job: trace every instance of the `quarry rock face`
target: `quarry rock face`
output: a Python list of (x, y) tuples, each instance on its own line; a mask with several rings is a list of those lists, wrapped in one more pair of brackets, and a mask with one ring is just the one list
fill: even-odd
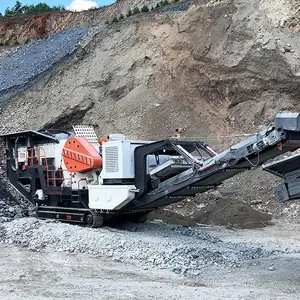
[[(116, 16), (117, 18), (121, 13), (125, 16), (129, 8), (133, 9), (136, 6), (140, 8), (144, 5), (149, 5), (149, 0), (131, 0), (127, 1), (120, 1), (108, 6), (81, 12), (73, 12), (69, 11), (45, 13), (37, 15), (25, 15), (6, 18), (0, 16), (0, 42), (15, 46), (16, 42), (22, 44), (27, 40), (35, 40), (44, 38), (54, 33), (68, 28), (79, 27), (89, 27), (104, 23), (106, 21)], [(154, 5), (159, 1), (154, 1)]]
[[(172, 134), (178, 123), (188, 128), (187, 135), (198, 137), (214, 134), (226, 134), (238, 131), (253, 131), (273, 117), (276, 111), (293, 109), (297, 108), (299, 101), (299, 81), (298, 72), (300, 60), (299, 51), (300, 43), (299, 36), (288, 28), (281, 26), (292, 12), (290, 6), (282, 0), (278, 0), (270, 4), (266, 1), (232, 1), (210, 2), (193, 6), (185, 12), (177, 13), (153, 13), (137, 15), (116, 24), (99, 26), (85, 42), (81, 42), (81, 46), (73, 57), (45, 73), (22, 94), (8, 102), (1, 109), (1, 117), (8, 121), (2, 131), (18, 128), (38, 128), (63, 122), (64, 127), (68, 127), (71, 119), (88, 122), (97, 126), (99, 132), (106, 134), (111, 131), (126, 132), (130, 137), (159, 138)], [(287, 44), (294, 52), (281, 52)], [(275, 10), (274, 3), (283, 8), (280, 12)], [(28, 58), (33, 58), (37, 53), (27, 53)], [(36, 109), (30, 110), (31, 105), (37, 105)]]

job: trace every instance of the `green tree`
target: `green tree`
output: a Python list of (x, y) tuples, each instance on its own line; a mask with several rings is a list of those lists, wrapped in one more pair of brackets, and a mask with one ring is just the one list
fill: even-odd
[(126, 15), (128, 17), (132, 16), (132, 14), (133, 14), (131, 9), (129, 9)]
[(117, 23), (119, 21), (117, 17), (114, 17), (111, 22), (113, 23)]
[(8, 7), (5, 11), (5, 17), (9, 17), (14, 16), (32, 14), (38, 14), (47, 12), (64, 11), (64, 7), (60, 6), (56, 6), (50, 7), (48, 4), (44, 3), (40, 3), (36, 5), (22, 5), (21, 2), (17, 1), (16, 0), (16, 4), (11, 8)]
[(8, 7), (5, 11), (5, 12), (4, 16), (7, 17), (13, 16), (14, 15), (12, 9), (11, 11)]
[(149, 10), (148, 6), (144, 5), (141, 10), (141, 12), (149, 12)]
[(122, 14), (120, 14), (119, 19), (120, 20), (124, 19), (124, 15)]
[(21, 2), (17, 1), (16, 2), (16, 3), (12, 10), (14, 14), (14, 15), (18, 15), (22, 14), (22, 6)]
[(133, 12), (133, 14), (137, 14), (140, 13), (140, 9), (138, 7), (134, 7)]
[(162, 6), (165, 6), (169, 4), (168, 0), (164, 0), (160, 2), (161, 7)]

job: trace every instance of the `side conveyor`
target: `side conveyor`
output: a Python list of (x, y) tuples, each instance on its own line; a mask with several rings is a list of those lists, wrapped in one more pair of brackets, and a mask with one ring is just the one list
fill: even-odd
[[(255, 135), (251, 136), (227, 150), (221, 153), (208, 158), (200, 165), (196, 159), (194, 164), (191, 158), (191, 168), (163, 181), (153, 183), (150, 178), (142, 175), (138, 176), (140, 171), (136, 168), (136, 180), (135, 184), (140, 193), (127, 207), (128, 210), (135, 209), (152, 209), (178, 202), (187, 197), (190, 197), (214, 188), (218, 186), (225, 180), (236, 175), (241, 172), (261, 165), (268, 161), (289, 151), (293, 151), (300, 148), (300, 114), (296, 113), (280, 113), (276, 115), (275, 124), (259, 132)], [(153, 152), (166, 151), (170, 151), (175, 142), (166, 140), (152, 144), (138, 147), (135, 151), (135, 161), (141, 171), (145, 162), (145, 157)], [(298, 189), (290, 191), (289, 197), (297, 196), (300, 192), (300, 180)], [(296, 184), (297, 178), (295, 177), (292, 184)], [(298, 172), (295, 169), (290, 171)], [(300, 161), (300, 157), (296, 158)]]
[(279, 177), (284, 179), (284, 182), (278, 185), (275, 194), (275, 199), (281, 202), (289, 200), (294, 199), (300, 198), (300, 152), (291, 156), (263, 165), (263, 170), (264, 170)]

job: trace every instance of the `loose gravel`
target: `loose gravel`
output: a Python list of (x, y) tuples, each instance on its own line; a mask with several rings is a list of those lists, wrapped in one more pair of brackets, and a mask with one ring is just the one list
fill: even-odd
[(14, 189), (6, 177), (6, 160), (3, 156), (5, 152), (4, 148), (2, 143), (0, 143), (0, 200), (0, 224), (4, 222), (10, 221), (14, 219), (30, 215), (32, 210), (31, 204)]
[(15, 202), (6, 201), (8, 200), (6, 199), (4, 200), (0, 200), (0, 224), (5, 222), (10, 221), (17, 218), (21, 218), (23, 216), (22, 211), (22, 209), (18, 206), (17, 206)]
[(120, 228), (104, 228), (94, 229), (50, 221), (45, 221), (34, 218), (24, 218), (3, 224), (0, 233), (0, 243), (15, 244), (27, 247), (32, 251), (65, 251), (77, 253), (85, 253), (110, 258), (114, 261), (130, 263), (146, 267), (153, 266), (170, 269), (175, 273), (187, 275), (199, 275), (202, 269), (209, 266), (225, 266), (238, 267), (255, 259), (269, 256), (275, 253), (258, 247), (253, 248), (243, 244), (226, 243), (198, 229), (173, 226), (152, 222), (148, 222), (144, 224), (125, 224)]
[(6, 222), (10, 221), (14, 219), (23, 217), (23, 216), (27, 215), (29, 206), (19, 194), (19, 193), (14, 190), (10, 185), (8, 181), (5, 177), (5, 173), (3, 165), (3, 161), (0, 160), (0, 187), (1, 185), (0, 192), (0, 224)]
[[(10, 196), (4, 189), (0, 189), (0, 224), (14, 219), (23, 217), (24, 215), (24, 209), (13, 199)], [(1, 179), (0, 181), (0, 185), (2, 183)]]
[(25, 89), (26, 85), (37, 76), (51, 68), (55, 64), (65, 58), (73, 54), (76, 49), (77, 49), (79, 41), (88, 33), (88, 29), (80, 28), (70, 28), (57, 33), (45, 39), (27, 44), (0, 56), (0, 102), (5, 101)]
[(180, 3), (182, 4), (175, 5), (161, 9), (163, 10), (160, 11), (165, 12), (179, 12), (187, 10), (191, 4), (190, 2), (186, 2), (184, 3)]
[(0, 190), (0, 224), (6, 222), (26, 216), (30, 215), (32, 210), (29, 204), (24, 198), (20, 196), (18, 192), (13, 189), (5, 178), (4, 179), (1, 173), (1, 166), (0, 169), (0, 186), (2, 187)]

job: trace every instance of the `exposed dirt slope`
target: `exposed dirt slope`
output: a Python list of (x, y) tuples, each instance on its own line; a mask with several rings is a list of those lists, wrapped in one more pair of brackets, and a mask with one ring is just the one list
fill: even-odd
[(23, 44), (28, 39), (40, 39), (53, 33), (67, 28), (78, 27), (88, 27), (96, 25), (121, 14), (126, 15), (128, 9), (132, 9), (136, 6), (140, 8), (144, 5), (153, 6), (159, 1), (145, 0), (122, 0), (112, 5), (86, 11), (78, 12), (65, 11), (65, 12), (46, 13), (39, 15), (29, 15), (5, 18), (0, 17), (0, 42), (12, 45), (18, 43)]
[[(105, 27), (71, 60), (58, 67), (56, 71), (43, 78), (25, 93), (8, 104), (7, 108), (21, 100), (20, 111), (28, 110), (28, 114), (18, 114), (19, 118), (8, 123), (9, 127), (39, 127), (46, 123), (50, 125), (63, 118), (76, 116), (99, 126), (104, 134), (113, 130), (127, 132), (130, 136), (153, 137), (157, 138), (171, 133), (178, 124), (187, 125), (189, 135), (207, 135), (211, 133), (229, 133), (244, 130), (252, 131), (273, 117), (275, 111), (286, 109), (295, 109), (299, 101), (299, 79), (297, 73), (299, 66), (298, 53), (280, 53), (280, 47), (289, 41), (296, 50), (299, 42), (298, 35), (272, 25), (265, 11), (256, 7), (264, 1), (254, 1), (255, 5), (250, 5), (243, 2), (222, 1), (215, 4), (201, 6), (182, 14), (150, 14), (126, 20), (112, 26)], [(262, 48), (264, 41), (270, 39), (274, 47)], [(30, 105), (38, 100), (38, 110), (30, 110)], [(10, 118), (11, 109), (7, 109), (1, 116)], [(48, 114), (44, 115), (46, 106)], [(127, 126), (129, 119), (132, 125)], [(28, 116), (35, 120), (29, 121)]]

